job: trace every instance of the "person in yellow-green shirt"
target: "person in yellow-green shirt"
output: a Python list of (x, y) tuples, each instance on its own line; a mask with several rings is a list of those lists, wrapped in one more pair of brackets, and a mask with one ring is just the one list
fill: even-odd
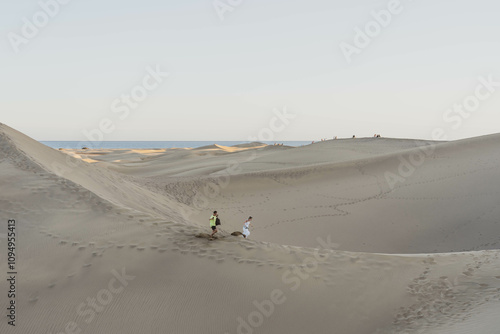
[(210, 222), (210, 226), (212, 230), (212, 233), (210, 237), (213, 238), (214, 234), (218, 232), (217, 230), (216, 223), (216, 222), (218, 215), (217, 211), (214, 211), (212, 216), (211, 216), (209, 220)]

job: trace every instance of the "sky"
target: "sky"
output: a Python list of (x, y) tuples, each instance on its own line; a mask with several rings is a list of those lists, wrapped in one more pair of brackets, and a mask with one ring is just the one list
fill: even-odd
[(18, 0), (0, 2), (0, 121), (38, 140), (271, 140), (318, 140), (322, 138), (382, 135), (386, 137), (453, 140), (500, 132), (500, 19), (500, 2), (491, 0), (292, 0), (84, 0)]

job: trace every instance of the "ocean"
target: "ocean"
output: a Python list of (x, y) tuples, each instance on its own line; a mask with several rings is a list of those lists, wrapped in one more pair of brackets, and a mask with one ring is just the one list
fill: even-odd
[[(216, 144), (224, 146), (231, 146), (241, 144), (250, 143), (247, 141), (104, 141), (96, 143), (76, 141), (39, 141), (43, 144), (52, 148), (57, 149), (61, 148), (68, 149), (80, 149), (85, 146), (85, 147), (97, 149), (153, 149), (176, 148), (193, 148)], [(302, 146), (312, 143), (309, 141), (281, 141), (275, 143), (291, 146)], [(275, 142), (263, 142), (272, 146)]]

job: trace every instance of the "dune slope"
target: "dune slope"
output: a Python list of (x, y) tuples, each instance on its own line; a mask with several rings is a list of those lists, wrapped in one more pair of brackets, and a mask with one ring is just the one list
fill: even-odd
[[(299, 230), (301, 223), (287, 227), (290, 239), (282, 243), (266, 241), (265, 236), (277, 238), (280, 231), (264, 233), (265, 219), (259, 218), (250, 239), (244, 240), (224, 232), (214, 242), (194, 236), (206, 230), (206, 209), (191, 204), (180, 195), (187, 185), (201, 186), (210, 180), (222, 180), (210, 174), (199, 176), (178, 176), (167, 185), (167, 176), (126, 175), (111, 168), (112, 161), (97, 163), (77, 162), (70, 157), (71, 170), (65, 170), (67, 154), (49, 149), (5, 125), (0, 125), (0, 198), (1, 220), (16, 219), (18, 242), (17, 322), (14, 330), (4, 318), (0, 324), (1, 333), (197, 333), (471, 333), (492, 333), (499, 325), (495, 311), (500, 305), (499, 251), (494, 249), (451, 253), (393, 255), (346, 251), (343, 243), (338, 240), (337, 228), (331, 230), (314, 225), (315, 219), (308, 220), (310, 230), (318, 229), (308, 235)], [(307, 197), (314, 193), (332, 197), (328, 186), (345, 186), (345, 198), (356, 199), (360, 192), (386, 190), (371, 174), (380, 175), (396, 156), (385, 153), (373, 158), (332, 164), (320, 162), (315, 165), (236, 173), (211, 201), (234, 202), (221, 210), (225, 217), (224, 231), (232, 231), (230, 209), (239, 219), (249, 208), (236, 208), (241, 204), (261, 203), (260, 215), (270, 212), (279, 202), (269, 203), (263, 194), (274, 191), (290, 204), (286, 209), (307, 217), (307, 208), (298, 206), (300, 197), (305, 206), (315, 202)], [(465, 155), (483, 159), (494, 155), (488, 145), (488, 138), (477, 142), (451, 143), (437, 147), (429, 163), (449, 159), (466, 164)], [(387, 194), (418, 196), (419, 186), (437, 181), (426, 174), (435, 173), (440, 169), (422, 164), (414, 174)], [(490, 161), (476, 160), (469, 174), (489, 176)], [(6, 272), (5, 240), (0, 238), (2, 271)], [(252, 148), (237, 152), (225, 152), (219, 156), (244, 154), (251, 155)], [(449, 238), (461, 243), (460, 233), (470, 233), (465, 227)], [(381, 232), (370, 237), (381, 246)], [(353, 216), (362, 209), (354, 204), (350, 208)], [(6, 293), (1, 293), (0, 304), (7, 305)], [(7, 291), (7, 281), (1, 280), (0, 291)], [(309, 243), (314, 234), (314, 244), (308, 247), (299, 245)], [(360, 174), (372, 181), (357, 181)], [(0, 233), (6, 234), (6, 224), (1, 224)], [(429, 244), (418, 245), (414, 248), (428, 249)], [(413, 226), (410, 220), (399, 222)], [(413, 199), (400, 200), (419, 204)], [(355, 234), (366, 234), (362, 229)]]

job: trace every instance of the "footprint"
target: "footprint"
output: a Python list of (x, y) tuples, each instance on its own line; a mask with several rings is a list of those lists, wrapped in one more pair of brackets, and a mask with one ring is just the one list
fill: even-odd
[(38, 293), (33, 293), (35, 294), (30, 295), (29, 300), (29, 302), (36, 302), (39, 298)]

